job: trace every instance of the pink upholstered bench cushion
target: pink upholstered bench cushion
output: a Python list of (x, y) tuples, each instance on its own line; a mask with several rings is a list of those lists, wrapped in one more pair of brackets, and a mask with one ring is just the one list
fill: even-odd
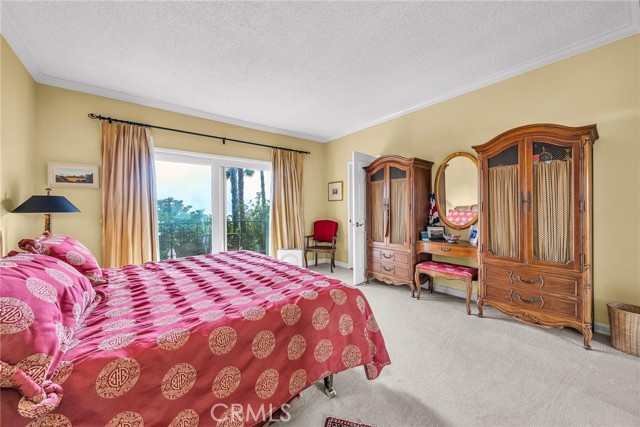
[(471, 278), (473, 280), (477, 280), (478, 276), (478, 268), (460, 265), (441, 262), (429, 261), (425, 261), (416, 265), (416, 269), (433, 271), (445, 273), (453, 275), (457, 275), (463, 277)]

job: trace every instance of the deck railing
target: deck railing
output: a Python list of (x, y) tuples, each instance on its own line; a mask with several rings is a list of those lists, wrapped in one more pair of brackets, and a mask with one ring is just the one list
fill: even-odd
[[(210, 222), (200, 221), (169, 221), (159, 224), (159, 235), (160, 259), (163, 260), (209, 253), (212, 251), (212, 227)], [(268, 253), (268, 239), (269, 227), (267, 221), (244, 221), (227, 221), (227, 240), (226, 244), (227, 250), (249, 250), (265, 254)]]

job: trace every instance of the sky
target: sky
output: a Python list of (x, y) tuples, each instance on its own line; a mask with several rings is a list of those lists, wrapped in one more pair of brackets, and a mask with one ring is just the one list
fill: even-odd
[[(157, 196), (158, 200), (170, 197), (184, 201), (186, 205), (191, 205), (194, 210), (203, 209), (207, 214), (211, 214), (211, 167), (207, 165), (188, 164), (172, 162), (156, 161)], [(260, 177), (257, 170), (253, 177), (245, 177), (245, 203), (255, 199), (256, 193), (260, 192)], [(270, 201), (270, 171), (265, 171), (265, 186), (266, 198)], [(227, 212), (231, 211), (230, 196), (227, 196)], [(230, 195), (229, 181), (225, 180), (226, 192)]]

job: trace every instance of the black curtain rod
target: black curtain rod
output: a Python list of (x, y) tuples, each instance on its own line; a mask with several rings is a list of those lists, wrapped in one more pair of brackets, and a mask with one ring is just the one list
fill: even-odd
[(224, 144), (228, 141), (257, 146), (295, 152), (305, 154), (310, 154), (310, 152), (301, 150), (280, 147), (264, 144), (241, 140), (194, 132), (171, 128), (136, 122), (112, 118), (94, 114), (95, 113), (91, 113), (87, 116), (92, 119), (96, 119), (104, 121), (120, 123), (140, 126), (152, 128), (198, 136), (209, 138), (222, 140), (223, 144)]

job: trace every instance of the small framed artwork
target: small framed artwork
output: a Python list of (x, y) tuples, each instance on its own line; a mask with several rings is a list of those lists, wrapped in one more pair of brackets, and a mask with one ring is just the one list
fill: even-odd
[(98, 166), (94, 165), (54, 162), (48, 161), (48, 186), (53, 187), (65, 187), (88, 188), (99, 188), (99, 183)]
[(468, 242), (472, 245), (477, 245), (478, 237), (478, 230), (477, 226), (473, 225), (471, 225), (469, 229)]
[(343, 181), (339, 181), (335, 182), (330, 182), (328, 185), (328, 200), (331, 201), (339, 201), (343, 200)]
[(429, 240), (444, 240), (445, 227), (443, 226), (427, 226), (427, 233)]

